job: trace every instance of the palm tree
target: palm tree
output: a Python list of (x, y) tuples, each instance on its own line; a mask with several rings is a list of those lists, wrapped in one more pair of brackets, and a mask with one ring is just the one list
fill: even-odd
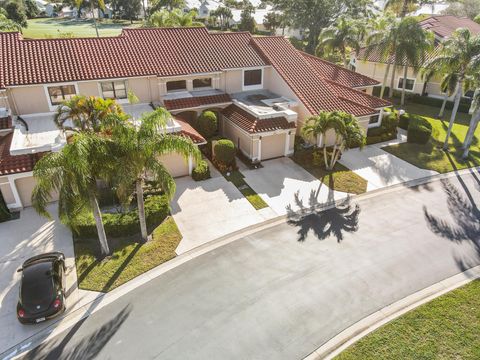
[(384, 9), (387, 10), (392, 10), (402, 18), (406, 17), (407, 13), (414, 10), (417, 5), (421, 5), (425, 3), (429, 3), (432, 1), (430, 0), (387, 0), (384, 4)]
[[(323, 143), (323, 148), (325, 167), (328, 171), (332, 171), (341, 154), (346, 150), (353, 146), (358, 146), (362, 147), (364, 144), (365, 136), (357, 120), (353, 115), (338, 111), (332, 112), (320, 112), (319, 115), (309, 118), (302, 129), (303, 136), (308, 137), (313, 136), (318, 138), (317, 147)], [(332, 152), (328, 160), (326, 144), (326, 134), (329, 130), (333, 130), (335, 134), (335, 139)]]
[(359, 37), (360, 33), (358, 23), (344, 17), (340, 17), (335, 26), (329, 27), (325, 29), (320, 33), (317, 51), (324, 49), (328, 51), (336, 50), (340, 51), (345, 68), (348, 68), (349, 63), (347, 59), (347, 49), (350, 48), (356, 49), (357, 54), (360, 47)]
[[(382, 17), (381, 17), (375, 25), (374, 29), (366, 39), (365, 58), (368, 58), (371, 53), (375, 51), (379, 53), (380, 60), (386, 63), (386, 68), (380, 94), (380, 98), (383, 98), (395, 50), (396, 41), (399, 22), (397, 20), (391, 13), (387, 13)], [(390, 87), (390, 92), (389, 96), (392, 97), (393, 93), (393, 84)], [(392, 76), (393, 80), (395, 76), (395, 67)]]
[(401, 100), (401, 106), (404, 106), (405, 102), (406, 82), (409, 67), (417, 68), (424, 63), (426, 56), (431, 49), (433, 49), (434, 41), (434, 34), (423, 29), (415, 18), (411, 17), (407, 17), (402, 20), (398, 26), (397, 39), (395, 49), (395, 63), (403, 65), (403, 82)]
[(143, 115), (138, 127), (122, 122), (113, 129), (112, 140), (118, 145), (117, 154), (117, 165), (113, 176), (118, 185), (118, 195), (125, 202), (129, 202), (131, 193), (135, 192), (137, 202), (142, 240), (148, 242), (148, 234), (145, 213), (143, 188), (146, 180), (151, 180), (160, 186), (170, 200), (175, 192), (175, 182), (159, 159), (163, 154), (178, 153), (186, 158), (193, 157), (194, 161), (199, 161), (201, 157), (197, 146), (189, 139), (185, 137), (165, 133), (166, 124), (171, 120), (171, 115), (165, 108), (158, 108), (154, 111)]
[(214, 17), (218, 17), (220, 21), (220, 26), (222, 31), (226, 29), (229, 25), (229, 21), (233, 18), (232, 10), (231, 12), (230, 8), (224, 6), (220, 6), (219, 8), (211, 12), (211, 16)]
[(443, 150), (448, 150), (448, 145), (453, 126), (460, 103), (465, 82), (469, 74), (474, 74), (480, 60), (480, 35), (473, 36), (468, 29), (461, 28), (456, 30), (443, 44), (438, 55), (426, 64), (426, 68), (430, 67), (434, 69), (438, 69), (442, 72), (454, 75), (457, 81), (454, 104), (445, 141), (443, 146)]
[(64, 101), (57, 109), (54, 120), (58, 128), (67, 131), (79, 131), (83, 132), (87, 131), (100, 132), (104, 131), (108, 123), (109, 117), (113, 115), (120, 117), (126, 120), (127, 116), (121, 107), (113, 99), (104, 99), (97, 97), (88, 97), (81, 95), (77, 95), (68, 100)]
[[(105, 11), (105, 4), (104, 0), (89, 0), (94, 24), (96, 33), (96, 36), (99, 37), (99, 33), (97, 24), (97, 20), (95, 16), (95, 5), (103, 11)], [(79, 13), (80, 15), (81, 8), (85, 0), (74, 0)]]
[[(436, 118), (443, 119), (444, 114), (449, 97), (453, 95), (455, 92), (458, 80), (456, 74), (446, 73), (448, 74), (444, 74), (442, 80), (440, 84), (440, 88), (443, 93), (445, 93), (441, 108)], [(427, 68), (423, 70), (422, 78), (426, 84), (437, 74), (437, 70), (432, 68)]]
[(60, 218), (64, 223), (72, 224), (72, 220), (80, 213), (86, 209), (92, 210), (95, 221), (102, 257), (106, 257), (110, 253), (97, 196), (97, 181), (105, 176), (111, 169), (109, 165), (111, 156), (110, 151), (111, 142), (106, 138), (93, 133), (76, 133), (72, 142), (68, 144), (59, 152), (48, 153), (36, 163), (33, 173), (37, 183), (32, 193), (32, 204), (36, 211), (43, 216), (51, 217), (46, 208), (53, 192), (58, 192), (59, 196), (58, 210)]
[(161, 9), (151, 14), (147, 22), (147, 26), (154, 27), (200, 27), (204, 26), (204, 24), (195, 20), (197, 13), (193, 10), (185, 14), (181, 9), (176, 9), (169, 11), (165, 9)]
[[(472, 116), (466, 136), (464, 142), (463, 147), (464, 151), (462, 155), (462, 159), (467, 159), (469, 155), (470, 148), (473, 141), (474, 135), (480, 121), (480, 88), (475, 91), (475, 92), (472, 104), (473, 111)], [(477, 81), (478, 86), (480, 87), (480, 77)]]

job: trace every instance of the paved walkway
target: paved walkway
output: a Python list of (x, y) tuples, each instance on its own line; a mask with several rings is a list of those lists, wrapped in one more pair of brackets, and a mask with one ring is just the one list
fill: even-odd
[(366, 146), (362, 149), (353, 149), (345, 152), (339, 162), (353, 171), (368, 181), (367, 191), (373, 190), (397, 184), (408, 181), (426, 177), (437, 174), (435, 171), (421, 169), (381, 149), (381, 147), (401, 143), (406, 141), (406, 137), (400, 133), (398, 141), (397, 140)]
[(278, 215), (285, 215), (287, 212), (287, 208), (291, 207), (295, 211), (299, 209), (296, 199), (296, 195), (298, 192), (298, 198), (308, 202), (312, 194), (317, 203), (323, 203), (334, 200), (345, 198), (348, 194), (335, 191), (333, 191), (304, 169), (287, 157), (262, 162), (263, 168), (252, 170), (243, 170), (246, 182), (251, 186)]
[(74, 262), (74, 252), (71, 232), (58, 221), (56, 204), (49, 206), (49, 211), (55, 218), (51, 221), (37, 215), (33, 208), (28, 208), (22, 211), (19, 219), (0, 224), (0, 237), (1, 241), (0, 252), (0, 353), (53, 323), (51, 321), (33, 326), (21, 325), (16, 318), (16, 306), (18, 299), (18, 290), (21, 274), (16, 271), (26, 259), (32, 256), (51, 251), (61, 251), (66, 255), (67, 275), (67, 297), (66, 301), (68, 310), (70, 312), (90, 301), (97, 296), (97, 293), (77, 289), (77, 277)]
[(377, 196), (365, 196), (355, 204), (345, 204), (335, 209), (301, 218), (292, 218), (290, 224), (282, 224), (245, 237), (187, 262), (154, 279), (106, 306), (73, 328), (31, 352), (25, 359), (39, 359), (47, 355), (56, 359), (74, 358), (78, 354), (86, 358), (146, 359), (301, 359), (351, 325), (400, 299), (470, 268), (480, 264), (480, 225), (476, 208), (480, 205), (479, 176), (467, 175), (411, 188), (400, 187)]

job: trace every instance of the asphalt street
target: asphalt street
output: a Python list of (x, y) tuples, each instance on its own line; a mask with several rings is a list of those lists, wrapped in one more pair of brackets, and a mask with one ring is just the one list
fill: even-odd
[[(301, 359), (349, 326), (380, 309), (413, 293), (480, 263), (480, 175), (473, 171), (469, 174), (412, 188), (403, 187), (390, 193), (344, 203), (337, 208), (304, 216), (292, 215), (289, 222), (246, 237), (198, 257), (136, 289), (95, 313), (66, 332), (30, 352), (24, 359)], [(306, 207), (315, 204), (314, 193), (310, 199), (297, 199)]]

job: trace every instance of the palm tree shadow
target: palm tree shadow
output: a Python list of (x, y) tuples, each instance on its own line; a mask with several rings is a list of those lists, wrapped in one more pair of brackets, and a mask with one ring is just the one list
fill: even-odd
[(442, 237), (458, 244), (466, 242), (470, 243), (473, 247), (475, 251), (474, 255), (468, 257), (455, 255), (455, 260), (459, 268), (464, 272), (480, 263), (480, 211), (468, 189), (462, 185), (466, 193), (465, 195), (449, 181), (445, 179), (441, 181), (443, 189), (447, 196), (448, 209), (453, 220), (453, 222), (432, 215), (424, 205), (423, 209), (425, 218), (431, 231), (436, 234)]
[(77, 323), (68, 333), (61, 341), (47, 342), (39, 346), (22, 357), (23, 360), (72, 360), (93, 359), (97, 357), (100, 352), (115, 334), (128, 317), (131, 311), (131, 306), (127, 305), (109, 321), (104, 324), (97, 330), (84, 337), (77, 343), (69, 347), (67, 346), (70, 341), (86, 319), (86, 318)]
[(294, 211), (290, 205), (287, 206), (287, 223), (292, 226), (299, 228), (297, 232), (299, 242), (304, 242), (311, 231), (320, 240), (324, 240), (331, 236), (335, 237), (338, 243), (344, 240), (344, 232), (350, 233), (358, 231), (358, 223), (360, 211), (360, 207), (358, 204), (352, 205), (349, 197), (333, 207), (325, 210), (320, 208), (320, 204), (317, 199), (318, 195), (316, 191), (312, 190), (309, 197), (309, 207), (305, 206), (302, 199), (299, 196), (299, 192), (295, 193), (294, 199), (299, 211)]

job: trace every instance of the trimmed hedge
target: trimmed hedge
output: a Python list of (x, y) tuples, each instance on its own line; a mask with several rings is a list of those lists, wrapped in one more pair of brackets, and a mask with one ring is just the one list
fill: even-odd
[[(137, 209), (136, 208), (124, 213), (103, 213), (102, 217), (106, 235), (113, 238), (118, 237), (132, 236), (140, 233), (140, 228)], [(169, 202), (166, 195), (160, 196), (150, 196), (145, 201), (145, 210), (147, 225), (148, 229), (153, 229), (165, 220), (170, 213)], [(97, 232), (94, 218), (92, 212), (86, 212), (72, 221), (71, 226), (77, 237), (84, 238), (97, 238)]]
[(405, 114), (400, 115), (399, 120), (398, 127), (405, 130), (408, 130), (409, 123), (411, 119), (414, 115), (407, 113), (403, 113)]
[(216, 160), (225, 165), (230, 165), (234, 164), (235, 160), (235, 156), (236, 152), (234, 144), (231, 140), (226, 139), (222, 139), (217, 142), (214, 146), (214, 155)]
[(218, 130), (218, 122), (217, 117), (215, 113), (211, 111), (204, 111), (197, 120), (197, 128), (201, 135), (208, 139), (212, 138), (216, 134)]
[(425, 119), (419, 116), (411, 115), (408, 128), (407, 139), (408, 143), (426, 144), (430, 140), (432, 132), (432, 125)]
[(208, 179), (211, 177), (210, 172), (209, 166), (207, 162), (203, 160), (201, 160), (197, 165), (194, 170), (193, 169), (192, 176), (193, 180), (198, 181), (200, 181)]

